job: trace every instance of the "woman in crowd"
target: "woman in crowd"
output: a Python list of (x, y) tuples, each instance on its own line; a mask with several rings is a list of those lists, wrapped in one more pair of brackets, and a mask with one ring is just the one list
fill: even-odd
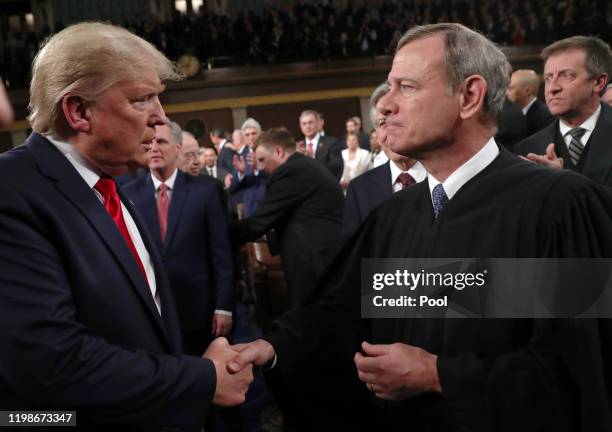
[(356, 177), (370, 169), (372, 165), (371, 155), (369, 151), (360, 148), (357, 133), (348, 133), (346, 139), (347, 148), (342, 151), (342, 155), (344, 166), (343, 172), (340, 183), (345, 192), (350, 181)]

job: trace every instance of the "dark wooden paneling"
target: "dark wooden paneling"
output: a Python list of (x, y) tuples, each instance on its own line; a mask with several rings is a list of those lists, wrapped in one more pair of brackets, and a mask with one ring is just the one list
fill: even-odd
[(302, 136), (299, 125), (299, 116), (302, 111), (308, 109), (313, 109), (322, 112), (325, 118), (325, 130), (327, 134), (339, 137), (345, 136), (345, 122), (350, 116), (360, 115), (360, 106), (358, 98), (345, 98), (343, 99), (325, 100), (269, 105), (256, 106), (247, 108), (248, 115), (258, 120), (263, 129), (278, 126), (284, 126), (293, 134), (296, 139), (301, 139)]
[(220, 127), (231, 133), (233, 129), (233, 119), (231, 109), (217, 109), (213, 110), (199, 111), (187, 113), (167, 113), (167, 116), (172, 120), (176, 122), (184, 129), (189, 121), (197, 119), (203, 122), (205, 126), (205, 131), (203, 135), (197, 138), (200, 145), (204, 145), (208, 146), (212, 144), (209, 138), (209, 134), (210, 130), (216, 127)]

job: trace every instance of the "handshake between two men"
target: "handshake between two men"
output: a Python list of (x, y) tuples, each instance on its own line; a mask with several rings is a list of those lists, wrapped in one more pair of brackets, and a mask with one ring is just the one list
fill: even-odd
[[(362, 346), (363, 353), (358, 352), (353, 356), (359, 378), (377, 398), (392, 400), (401, 400), (423, 392), (442, 392), (437, 370), (437, 356), (417, 347), (401, 343), (387, 344), (370, 344), (363, 341)], [(270, 343), (261, 339), (247, 344), (241, 344), (230, 346), (235, 355), (227, 364), (227, 372), (236, 377), (244, 377), (245, 373), (252, 377), (252, 365), (261, 366), (272, 365), (275, 358), (275, 350)]]

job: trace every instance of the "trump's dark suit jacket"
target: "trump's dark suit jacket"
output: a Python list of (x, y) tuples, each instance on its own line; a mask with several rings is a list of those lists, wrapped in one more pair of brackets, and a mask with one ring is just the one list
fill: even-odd
[(373, 209), (379, 206), (393, 195), (393, 190), (391, 182), (391, 176), (390, 163), (388, 160), (386, 163), (370, 170), (350, 181), (348, 186), (345, 203), (342, 230), (342, 238), (345, 239), (357, 229)]
[(594, 130), (589, 139), (578, 165), (574, 166), (571, 162), (569, 152), (560, 132), (558, 119), (539, 132), (525, 139), (516, 146), (516, 154), (525, 155), (529, 153), (545, 154), (546, 148), (550, 143), (555, 143), (556, 154), (564, 159), (564, 167), (578, 172), (598, 183), (612, 188), (612, 107), (602, 103), (602, 109)]
[(315, 281), (334, 252), (339, 241), (343, 206), (343, 195), (339, 184), (323, 165), (302, 154), (294, 153), (286, 162), (275, 170), (269, 178), (265, 199), (259, 205), (253, 216), (238, 222), (234, 227), (234, 240), (239, 243), (254, 240), (274, 228), (290, 293), (290, 307), (299, 307), (311, 301), (317, 294), (313, 291)]
[(215, 370), (211, 361), (182, 355), (179, 324), (166, 276), (152, 241), (129, 201), (122, 198), (138, 227), (153, 263), (162, 310), (161, 317), (156, 307), (151, 292), (127, 244), (97, 196), (65, 157), (41, 135), (33, 133), (23, 145), (0, 156), (0, 263), (0, 324), (3, 334), (0, 340), (0, 410), (76, 409), (79, 428), (90, 430), (158, 430), (165, 426), (197, 431), (215, 389)]
[(127, 185), (125, 191), (140, 213), (162, 257), (176, 302), (182, 330), (203, 331), (210, 332), (213, 310), (234, 311), (233, 268), (228, 228), (224, 211), (220, 202), (216, 181), (208, 176), (189, 176), (179, 170), (171, 194), (166, 237), (165, 242), (161, 241), (154, 185), (150, 174)]

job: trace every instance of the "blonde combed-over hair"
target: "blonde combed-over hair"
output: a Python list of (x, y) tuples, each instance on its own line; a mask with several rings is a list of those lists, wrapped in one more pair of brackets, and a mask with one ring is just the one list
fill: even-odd
[(161, 81), (177, 81), (182, 79), (182, 75), (175, 63), (171, 62), (153, 45), (123, 28), (109, 24), (97, 22), (85, 22), (70, 26), (47, 39), (34, 59), (30, 88), (29, 119), (33, 130), (39, 133), (47, 133), (54, 132), (61, 113), (61, 102), (64, 96), (69, 94), (77, 96), (87, 101), (94, 102), (99, 95), (111, 86), (124, 79), (138, 79), (146, 71), (156, 70)]

